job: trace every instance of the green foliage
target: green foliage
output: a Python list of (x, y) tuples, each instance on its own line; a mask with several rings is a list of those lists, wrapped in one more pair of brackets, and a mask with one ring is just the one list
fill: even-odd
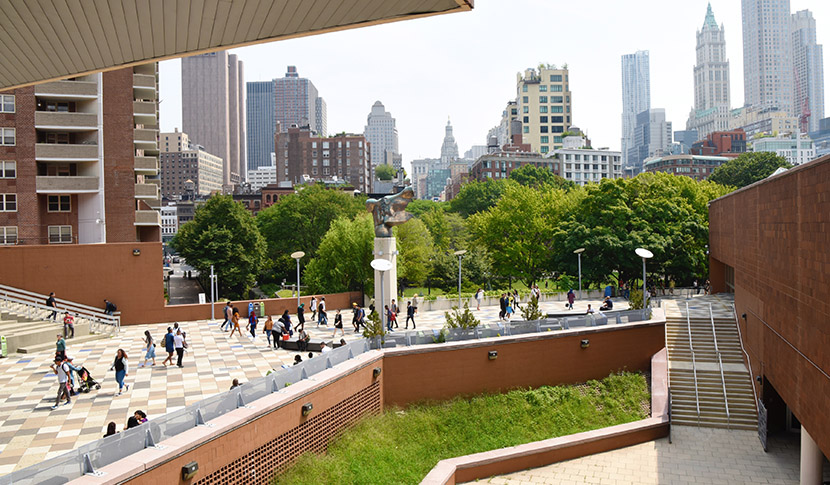
[(490, 208), (497, 203), (506, 187), (516, 182), (502, 179), (497, 180), (489, 179), (484, 182), (472, 181), (463, 185), (457, 196), (450, 201), (451, 210), (466, 218), (471, 215)]
[(426, 279), (430, 269), (430, 260), (433, 250), (433, 240), (428, 230), (423, 222), (416, 217), (403, 224), (394, 228), (399, 252), (398, 261), (398, 277), (404, 286), (419, 285)]
[(370, 264), (373, 259), (373, 246), (374, 232), (371, 214), (363, 213), (351, 220), (343, 216), (335, 220), (323, 237), (315, 258), (308, 265), (303, 279), (312, 292), (331, 293), (352, 290), (361, 290), (371, 286), (373, 274)]
[(641, 374), (623, 373), (577, 386), (561, 386), (514, 390), (506, 393), (459, 397), (449, 401), (417, 403), (404, 409), (390, 408), (380, 415), (367, 417), (332, 441), (325, 454), (304, 453), (288, 470), (274, 478), (276, 484), (322, 484), (419, 483), (440, 460), (532, 442), (644, 419), (647, 415), (642, 406), (650, 398), (647, 382)]
[(421, 215), (420, 220), (424, 223), (433, 239), (436, 250), (451, 251), (466, 248), (468, 232), (464, 221), (458, 214), (436, 209), (434, 209)]
[(275, 204), (258, 213), (256, 222), (268, 245), (268, 256), (277, 274), (290, 277), (294, 274), (295, 262), (289, 255), (295, 251), (303, 251), (307, 254), (300, 262), (304, 266), (316, 256), (318, 247), (333, 221), (339, 217), (350, 219), (361, 213), (366, 213), (364, 197), (355, 197), (349, 192), (324, 188), (321, 184), (307, 185), (297, 193), (284, 196)]
[(638, 289), (631, 289), (629, 296), (629, 308), (633, 310), (643, 309), (643, 294), (642, 289), (636, 290)]
[(380, 164), (375, 167), (375, 176), (378, 180), (387, 181), (392, 180), (397, 174), (397, 173), (393, 166), (385, 164)]
[[(241, 203), (234, 202), (231, 196), (216, 195), (212, 197), (203, 205), (196, 209), (194, 219), (182, 226), (170, 244), (193, 267), (205, 278), (210, 272), (210, 266), (214, 265), (215, 271), (219, 276), (220, 296), (225, 297), (244, 297), (253, 285), (257, 274), (261, 269), (265, 257), (266, 243), (258, 230), (253, 218)], [(203, 285), (208, 286), (209, 282), (205, 281)]]
[(453, 313), (445, 312), (446, 323), (446, 327), (454, 329), (472, 329), (479, 325), (481, 322), (477, 319), (469, 308), (469, 304), (465, 301), (464, 306), (464, 311), (460, 312), (457, 306), (453, 306)]
[(538, 300), (534, 295), (523, 308), (520, 304), (519, 308), (523, 317), (527, 321), (532, 321), (539, 320), (545, 317), (547, 315), (539, 309)]
[(442, 211), (448, 210), (450, 206), (449, 202), (441, 202), (424, 199), (414, 199), (406, 206), (406, 211), (412, 213), (414, 216), (419, 217), (425, 213), (436, 209)]
[(709, 177), (709, 181), (723, 185), (738, 188), (744, 187), (769, 176), (778, 168), (790, 168), (791, 164), (786, 159), (771, 152), (747, 152), (729, 161), (717, 168)]
[(551, 171), (547, 169), (539, 167), (529, 164), (512, 171), (509, 178), (522, 185), (535, 188), (541, 188), (547, 186), (561, 188), (569, 190), (575, 188), (576, 184), (561, 177), (555, 174)]
[(372, 339), (376, 337), (380, 337), (383, 338), (386, 333), (386, 331), (384, 327), (380, 316), (377, 311), (372, 311), (364, 320), (364, 328), (363, 335), (365, 338)]
[[(434, 288), (439, 288), (447, 292), (458, 293), (458, 257), (447, 251), (442, 251), (437, 248), (432, 257), (430, 272), (430, 285)], [(487, 279), (488, 275), (493, 272), (486, 252), (478, 247), (471, 247), (461, 260), (462, 284), (466, 287), (473, 286), (477, 287)]]

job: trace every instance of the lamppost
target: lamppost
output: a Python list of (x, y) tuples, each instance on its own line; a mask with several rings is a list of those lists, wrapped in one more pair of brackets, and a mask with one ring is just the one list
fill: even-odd
[(384, 304), (384, 293), (383, 274), (392, 268), (392, 263), (388, 260), (379, 258), (373, 260), (370, 264), (372, 268), (380, 273), (380, 301), (379, 306), (381, 317), (382, 330), (386, 328), (384, 321), (386, 314)]
[(579, 297), (581, 301), (582, 299), (582, 293), (581, 270), (581, 253), (585, 251), (585, 248), (580, 248), (573, 251), (578, 257), (578, 267), (579, 289)]
[(458, 277), (458, 307), (460, 311), (461, 305), (461, 262), (462, 256), (468, 251), (464, 250), (454, 251), (454, 255), (458, 256), (459, 265), (458, 266), (459, 270)]
[(646, 249), (642, 248), (638, 248), (634, 250), (638, 256), (642, 258), (643, 264), (643, 309), (645, 309), (647, 300), (646, 299), (646, 260), (653, 257), (653, 253)]
[(306, 255), (303, 251), (297, 251), (293, 253), (290, 256), (296, 260), (297, 276), (297, 305), (299, 309), (300, 303), (300, 259)]

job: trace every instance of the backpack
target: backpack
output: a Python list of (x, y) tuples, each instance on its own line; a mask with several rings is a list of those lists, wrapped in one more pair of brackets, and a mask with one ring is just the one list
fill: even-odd
[(323, 312), (324, 310), (324, 305), (322, 301), (318, 306), (318, 310), (319, 312)]

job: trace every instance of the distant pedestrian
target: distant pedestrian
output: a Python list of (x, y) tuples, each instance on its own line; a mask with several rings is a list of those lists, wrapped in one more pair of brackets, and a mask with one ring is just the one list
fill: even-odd
[(413, 324), (413, 331), (416, 327), (414, 318), (415, 314), (415, 310), (413, 305), (411, 301), (409, 301), (407, 307), (407, 315), (405, 325), (405, 329), (408, 329), (408, 325), (410, 321), (411, 320)]
[(391, 310), (389, 306), (390, 305), (384, 305), (385, 313), (386, 311), (387, 323), (387, 330), (391, 332), (392, 330), (392, 323), (394, 319), (394, 314)]
[(171, 327), (167, 327), (167, 333), (165, 336), (165, 349), (169, 356), (163, 361), (163, 364), (166, 368), (168, 360), (171, 365), (173, 364), (172, 358), (175, 352), (174, 341), (175, 341), (173, 332)]
[(595, 312), (592, 308), (591, 304), (588, 304), (586, 312), (586, 314), (591, 314), (595, 313)]
[(322, 342), (321, 345), (321, 353), (326, 353), (331, 351), (332, 350), (330, 347), (329, 348), (325, 342)]
[(56, 358), (60, 358), (62, 362), (66, 355), (66, 342), (61, 334), (57, 334), (56, 349)]
[(297, 342), (299, 351), (303, 352), (308, 349), (308, 344), (310, 340), (310, 336), (307, 331), (304, 329), (299, 332)]
[(320, 301), (318, 305), (318, 327), (322, 322), (327, 328), (328, 324), (325, 297), (321, 297)]
[(317, 319), (317, 306), (318, 304), (317, 297), (313, 295), (310, 304), (310, 308), (312, 312), (311, 320), (314, 321)]
[(223, 310), (224, 320), (220, 328), (223, 331), (227, 332), (231, 325), (232, 311), (233, 309), (230, 301), (227, 301)]
[(240, 386), (240, 384), (237, 378), (234, 378), (231, 385), (230, 390), (232, 390)]
[(418, 296), (419, 295), (415, 294), (412, 299), (412, 305), (414, 309), (415, 314), (418, 314)]
[(54, 361), (54, 365), (51, 367), (58, 379), (58, 387), (56, 401), (52, 409), (57, 409), (61, 401), (65, 396), (67, 405), (71, 404), (71, 399), (69, 391), (69, 376), (70, 370), (63, 358), (56, 357)]
[(280, 318), (280, 320), (283, 324), (284, 328), (284, 334), (291, 336), (293, 336), (294, 331), (293, 331), (289, 313), (288, 310), (284, 310), (283, 314)]
[(252, 338), (256, 338), (256, 328), (258, 320), (255, 310), (251, 310), (249, 313), (249, 317), (248, 326)]
[(305, 317), (304, 313), (305, 313), (304, 303), (302, 303), (298, 306), (297, 313), (297, 320), (298, 318), (297, 329), (298, 331), (305, 328), (304, 327), (305, 321)]
[(341, 332), (341, 336), (345, 336), (345, 333), (343, 329), (343, 324), (341, 312), (338, 308), (336, 311), (334, 323), (334, 331), (332, 337), (333, 339), (336, 335), (338, 328)]
[(609, 311), (613, 309), (613, 302), (611, 298), (612, 297), (605, 297), (605, 298), (601, 307), (600, 306), (600, 311)]
[(63, 333), (65, 338), (74, 338), (74, 319), (72, 315), (67, 311), (64, 315), (63, 322)]
[(475, 299), (477, 303), (477, 307), (476, 310), (480, 310), (481, 302), (483, 298), (484, 294), (483, 288), (479, 288), (476, 293), (475, 295)]
[(145, 366), (149, 360), (152, 360), (152, 366), (156, 365), (155, 360), (155, 349), (156, 345), (148, 329), (144, 332), (145, 338), (144, 337), (145, 349), (145, 355), (144, 362), (137, 367)]
[(271, 339), (273, 331), (273, 321), (270, 315), (268, 315), (264, 324), (264, 329), (269, 347), (271, 346)]
[(572, 311), (575, 298), (575, 294), (573, 290), (574, 289), (570, 289), (567, 294), (567, 299), (568, 302), (565, 307)]
[(503, 293), (500, 295), (499, 302), (500, 309), (499, 316), (499, 320), (503, 320), (505, 318), (507, 307), (507, 302), (506, 295), (507, 294)]
[(124, 429), (125, 430), (131, 429), (139, 426), (139, 422), (135, 415), (134, 415), (129, 417)]
[(106, 314), (111, 316), (117, 311), (117, 307), (114, 303), (109, 301), (110, 300), (104, 299), (105, 305), (105, 310), (104, 310)]
[(302, 363), (302, 359), (301, 355), (297, 354), (295, 356), (293, 365), (297, 365), (301, 363)]
[(510, 320), (511, 316), (513, 315), (514, 311), (515, 298), (511, 296), (508, 294), (506, 298), (506, 302), (505, 317), (506, 320)]
[(125, 388), (129, 391), (129, 385), (126, 385), (124, 381), (127, 376), (129, 371), (127, 354), (125, 353), (123, 349), (118, 349), (116, 355), (115, 360), (109, 370), (115, 370), (115, 377), (119, 387), (117, 395), (121, 395)]
[(117, 434), (116, 426), (117, 428), (117, 426), (115, 422), (112, 421), (108, 423), (107, 428), (106, 434), (103, 436), (106, 437), (111, 436)]
[(274, 324), (272, 329), (273, 347), (275, 349), (282, 348), (283, 336), (286, 333), (284, 324), (281, 316)]
[(692, 287), (692, 288), (695, 293), (695, 294), (699, 294), (700, 288), (700, 287), (696, 278), (693, 282)]
[(50, 315), (46, 318), (56, 321), (57, 319), (57, 312), (56, 301), (54, 292), (50, 292), (49, 296), (46, 300), (46, 306), (52, 308)]
[(394, 317), (390, 322), (390, 323), (394, 325), (395, 328), (398, 328), (397, 317), (399, 310), (395, 299), (392, 299), (390, 309)]
[(174, 346), (177, 356), (177, 366), (182, 369), (183, 366), (183, 360), (185, 345), (185, 340), (180, 329), (179, 329), (174, 337)]
[(239, 321), (240, 315), (238, 309), (234, 306), (232, 313), (231, 321), (232, 325), (232, 329), (229, 337), (232, 337), (236, 333), (241, 336), (241, 330), (239, 325)]
[(706, 295), (710, 294), (710, 280), (708, 279), (707, 278), (704, 284), (704, 294)]
[(134, 416), (140, 425), (148, 421), (147, 415), (141, 410), (137, 410), (134, 412)]
[(352, 323), (355, 332), (358, 332), (359, 330), (358, 318), (359, 314), (359, 308), (356, 302), (353, 302), (352, 307), (352, 316), (353, 314)]

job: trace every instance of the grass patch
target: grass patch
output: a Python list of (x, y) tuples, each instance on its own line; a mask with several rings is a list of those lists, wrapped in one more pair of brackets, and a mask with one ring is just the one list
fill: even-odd
[(460, 397), (449, 401), (419, 403), (404, 409), (389, 409), (381, 415), (367, 418), (334, 439), (326, 455), (304, 454), (283, 474), (275, 478), (275, 484), (418, 484), (439, 460), (485, 451), (626, 423), (648, 417), (643, 405), (650, 398), (646, 379), (642, 374), (623, 372), (598, 381), (591, 381), (581, 385), (548, 387), (467, 398)]

